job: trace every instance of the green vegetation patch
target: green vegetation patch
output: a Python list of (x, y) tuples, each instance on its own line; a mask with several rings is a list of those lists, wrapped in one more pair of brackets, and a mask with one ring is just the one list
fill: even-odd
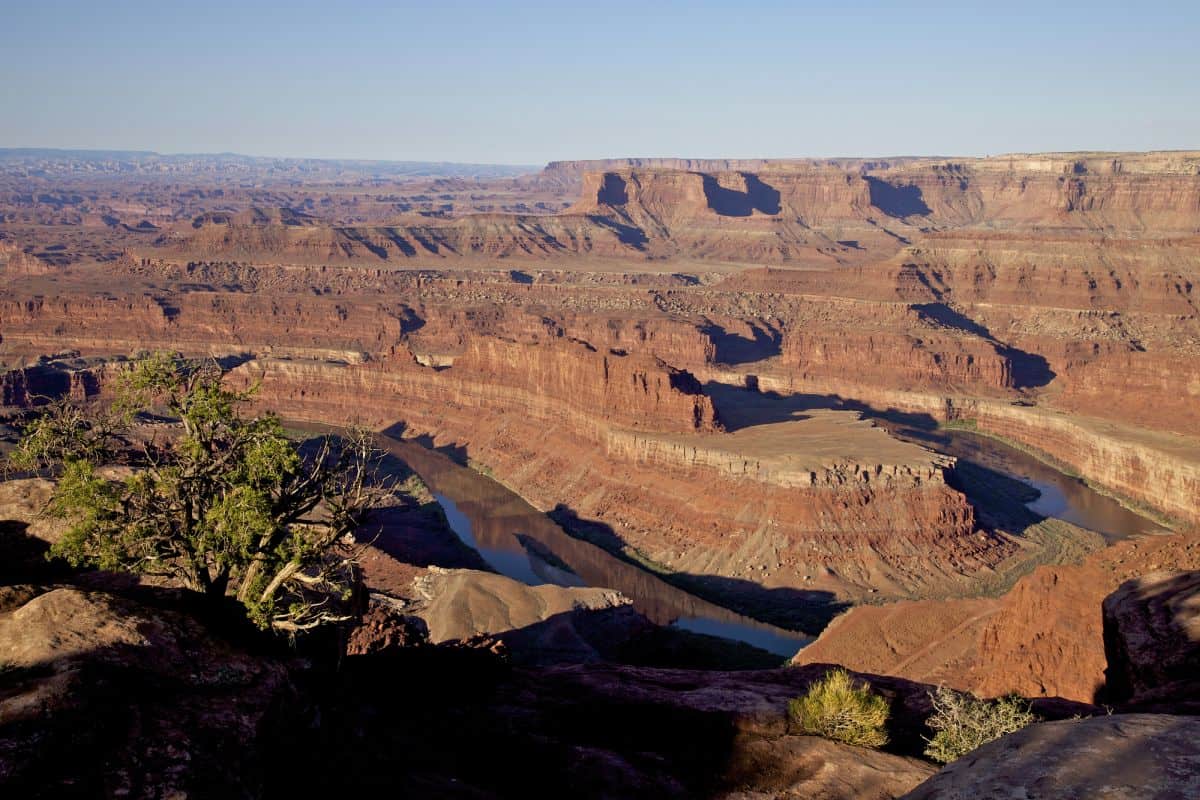
[(886, 699), (872, 692), (869, 683), (856, 681), (844, 668), (831, 671), (812, 685), (806, 694), (789, 702), (789, 720), (796, 729), (804, 734), (815, 735), (857, 746), (878, 748), (888, 744), (886, 725), (889, 715), (889, 704)]

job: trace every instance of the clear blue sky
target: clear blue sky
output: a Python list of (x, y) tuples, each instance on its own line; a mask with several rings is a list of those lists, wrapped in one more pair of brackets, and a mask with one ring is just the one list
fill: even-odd
[(131, 2), (0, 0), (0, 145), (156, 150), (162, 152), (237, 152), (264, 155), (531, 163), (554, 159), (638, 155), (755, 157), (989, 153), (1042, 150), (1200, 148), (1200, 1), (1071, 4), (1045, 0), (1037, 3), (695, 2), (356, 2), (226, 2), (222, 0)]

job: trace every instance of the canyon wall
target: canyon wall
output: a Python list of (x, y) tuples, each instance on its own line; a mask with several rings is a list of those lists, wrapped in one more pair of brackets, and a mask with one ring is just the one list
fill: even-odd
[[(882, 390), (851, 382), (812, 382), (761, 374), (754, 376), (760, 390), (786, 394), (815, 392), (828, 397), (853, 398), (852, 407), (865, 407), (874, 413), (895, 413), (915, 415), (918, 422), (963, 422), (979, 432), (999, 436), (1042, 456), (1057, 465), (1122, 498), (1182, 521), (1200, 522), (1200, 505), (1196, 501), (1200, 487), (1200, 451), (1193, 438), (1159, 432), (1061, 411), (987, 399), (913, 391)], [(742, 376), (739, 372), (726, 372), (720, 376), (729, 381)]]
[[(105, 296), (82, 292), (33, 295), (11, 290), (0, 295), (0, 353), (13, 367), (31, 363), (40, 355), (74, 351), (87, 355), (113, 355), (166, 347), (196, 354), (291, 357), (361, 363), (409, 353), (435, 367), (474, 358), (475, 368), (506, 355), (480, 352), (482, 346), (500, 348), (502, 339), (561, 353), (573, 347), (573, 360), (626, 365), (644, 360), (649, 371), (618, 380), (683, 381), (682, 369), (702, 379), (744, 384), (752, 378), (763, 391), (810, 396), (833, 407), (899, 409), (935, 420), (973, 419), (981, 428), (1036, 447), (1109, 489), (1183, 519), (1195, 518), (1195, 434), (1200, 432), (1200, 338), (1195, 315), (1082, 308), (1084, 296), (1071, 289), (1075, 309), (1036, 305), (1039, 289), (1026, 292), (1027, 304), (920, 302), (897, 300), (897, 292), (910, 292), (891, 266), (851, 269), (825, 291), (848, 292), (861, 280), (865, 293), (893, 294), (889, 300), (815, 294), (826, 272), (792, 272), (779, 279), (759, 272), (713, 285), (677, 285), (604, 277), (587, 282), (515, 277), (508, 273), (385, 273), (309, 268), (271, 278), (260, 291), (156, 290)], [(555, 396), (572, 398), (570, 371), (546, 362), (538, 382), (556, 382)], [(714, 424), (713, 411), (693, 396), (683, 416), (704, 428)], [(316, 274), (342, 286), (341, 293), (301, 293), (299, 286)], [(624, 401), (616, 395), (593, 396), (583, 387), (580, 404), (614, 410)], [(621, 423), (635, 427), (646, 407), (639, 402)], [(676, 396), (647, 384), (647, 391), (664, 402)], [(237, 269), (256, 282), (267, 269)]]
[[(969, 504), (943, 481), (944, 460), (918, 448), (905, 450), (857, 415), (891, 415), (918, 425), (957, 420), (1037, 449), (1108, 489), (1179, 519), (1195, 519), (1200, 425), (1200, 327), (1194, 294), (1200, 282), (1200, 155), (1166, 154), (1015, 155), (998, 158), (693, 162), (661, 160), (552, 165), (544, 174), (486, 190), (504, 195), (541, 182), (579, 186), (574, 205), (557, 213), (388, 212), (382, 195), (354, 202), (291, 204), (286, 193), (177, 198), (181, 212), (130, 226), (16, 219), (24, 252), (71, 254), (53, 274), (4, 274), (0, 291), (0, 347), (6, 402), (28, 404), (30, 368), (44, 355), (105, 357), (161, 348), (229, 358), (240, 378), (264, 377), (263, 401), (302, 419), (406, 424), (410, 433), (458, 447), (535, 501), (611, 528), (610, 539), (675, 572), (740, 588), (859, 596), (871, 586), (892, 597), (958, 591), (1014, 554), (1017, 544), (976, 530)], [(429, 197), (461, 197), (464, 186), (429, 183)]]
[(579, 187), (579, 201), (558, 214), (475, 214), (446, 218), (402, 218), (391, 224), (331, 225), (310, 214), (297, 215), (292, 209), (201, 215), (136, 245), (138, 252), (294, 264), (368, 263), (510, 259), (529, 262), (584, 258), (654, 260), (678, 258), (740, 264), (763, 263), (835, 266), (888, 257), (928, 232), (949, 229), (1011, 230), (1193, 237), (1200, 231), (1200, 154), (1182, 153), (1067, 157), (1051, 155), (983, 159), (934, 159), (795, 161), (790, 162), (653, 159), (553, 165), (529, 186)]
[(815, 643), (797, 653), (795, 664), (838, 663), (857, 670), (943, 684), (991, 698), (1015, 691), (1025, 697), (1051, 696), (1086, 702), (1104, 699), (1106, 657), (1101, 604), (1104, 598), (1129, 579), (1165, 568), (1194, 569), (1200, 562), (1200, 530), (1179, 534), (1124, 541), (1090, 555), (1080, 564), (1043, 567), (1022, 579), (1004, 597), (963, 600), (930, 600), (853, 608), (828, 627)]
[[(597, 401), (584, 403), (553, 395), (563, 383), (542, 381), (540, 367), (526, 368), (541, 347), (524, 346), (523, 357), (478, 363), (484, 353), (512, 354), (512, 345), (488, 345), (441, 371), (399, 358), (361, 367), (305, 361), (253, 361), (236, 368), (234, 380), (261, 382), (261, 403), (291, 417), (316, 421), (355, 419), (376, 425), (402, 421), (406, 435), (426, 435), (436, 444), (461, 449), (535, 504), (609, 527), (614, 545), (627, 545), (672, 571), (735, 583), (751, 578), (775, 587), (801, 587), (813, 597), (857, 595), (872, 587), (885, 594), (962, 590), (971, 575), (1013, 554), (1011, 543), (975, 534), (970, 506), (943, 479), (944, 462), (913, 449), (911, 464), (846, 464), (835, 460), (800, 471), (723, 445), (722, 434), (710, 433), (709, 412), (696, 416), (694, 395), (672, 389), (687, 401), (665, 405), (639, 376), (607, 366), (598, 354), (578, 362), (569, 390), (587, 398), (585, 368), (596, 371), (590, 378), (628, 386), (647, 403), (640, 409)], [(693, 434), (682, 441), (671, 433), (690, 426)]]
[(6, 353), (42, 353), (48, 347), (100, 354), (129, 353), (158, 349), (175, 349), (190, 353), (236, 353), (251, 348), (272, 350), (279, 353), (360, 360), (366, 355), (389, 353), (400, 340), (405, 312), (402, 305), (374, 302), (364, 298), (349, 300), (223, 293), (190, 292), (177, 294), (69, 295), (24, 298), (0, 297), (0, 329)]
[(854, 379), (864, 384), (902, 389), (967, 387), (989, 395), (1015, 386), (1013, 362), (988, 342), (936, 335), (914, 335), (895, 332), (807, 331), (802, 329), (786, 336), (780, 361), (801, 379), (817, 381), (832, 379), (846, 374), (848, 365), (855, 364)]

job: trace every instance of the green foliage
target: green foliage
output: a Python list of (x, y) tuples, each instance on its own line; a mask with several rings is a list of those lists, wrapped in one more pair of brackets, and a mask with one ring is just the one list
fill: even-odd
[(805, 734), (816, 735), (862, 747), (880, 747), (887, 744), (886, 724), (889, 714), (889, 705), (886, 699), (871, 692), (869, 684), (855, 681), (843, 668), (828, 672), (822, 679), (813, 684), (805, 695), (789, 702), (789, 718), (796, 728)]
[(6, 466), (7, 470), (25, 472), (37, 471), (74, 459), (92, 461), (103, 458), (117, 443), (118, 421), (110, 414), (89, 412), (68, 400), (60, 400), (51, 404), (44, 413), (31, 421), (25, 427), (22, 439), (9, 457)]
[[(215, 598), (235, 596), (259, 625), (293, 632), (348, 618), (348, 606), (359, 579), (349, 536), (383, 488), (371, 488), (369, 468), (374, 455), (366, 434), (324, 438), (318, 446), (303, 454), (272, 414), (245, 418), (238, 411), (254, 394), (225, 387), (216, 363), (191, 363), (161, 352), (138, 362), (116, 380), (115, 398), (108, 410), (60, 403), (29, 425), (12, 461), (18, 469), (56, 467), (60, 476), (48, 511), (70, 523), (67, 532), (50, 551), (74, 564), (167, 577)], [(146, 413), (177, 420), (177, 424), (134, 447), (136, 421)], [(102, 469), (122, 455), (131, 460), (132, 473), (120, 479)]]
[(935, 712), (926, 723), (935, 732), (924, 751), (927, 756), (941, 763), (951, 763), (988, 742), (1021, 729), (1039, 719), (1031, 712), (1028, 702), (1014, 694), (992, 701), (979, 700), (968, 694), (961, 694), (945, 687), (939, 687), (930, 694)]

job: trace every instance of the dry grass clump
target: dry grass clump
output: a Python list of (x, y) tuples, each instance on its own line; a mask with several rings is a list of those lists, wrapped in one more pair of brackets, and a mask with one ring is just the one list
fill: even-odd
[(855, 681), (843, 668), (829, 672), (811, 686), (806, 694), (789, 702), (789, 719), (804, 734), (816, 735), (862, 747), (880, 747), (888, 743), (886, 724), (889, 714), (889, 705), (886, 699), (871, 692), (869, 684)]
[(988, 742), (1021, 729), (1039, 719), (1030, 711), (1029, 702), (1014, 694), (991, 701), (979, 700), (968, 694), (961, 694), (945, 687), (939, 687), (930, 694), (935, 713), (926, 722), (934, 732), (924, 752), (930, 758), (941, 763), (949, 763), (962, 757)]

